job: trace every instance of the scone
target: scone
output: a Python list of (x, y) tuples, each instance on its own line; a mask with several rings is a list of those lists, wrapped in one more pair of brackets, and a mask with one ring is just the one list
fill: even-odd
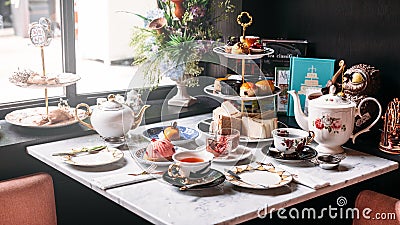
[(244, 82), (240, 88), (240, 96), (243, 97), (252, 97), (256, 95), (257, 93), (257, 87), (254, 83), (250, 82), (246, 82), (245, 84)]
[(274, 84), (272, 80), (261, 80), (255, 83), (256, 87), (257, 85), (258, 90), (258, 94), (261, 95), (266, 95), (271, 94), (274, 90)]

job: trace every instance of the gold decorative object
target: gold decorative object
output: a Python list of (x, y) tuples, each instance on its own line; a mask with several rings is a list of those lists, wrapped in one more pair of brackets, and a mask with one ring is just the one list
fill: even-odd
[[(245, 38), (245, 31), (247, 27), (251, 25), (253, 21), (252, 16), (247, 12), (242, 12), (238, 15), (237, 19), (237, 23), (242, 26), (243, 32), (242, 36), (244, 41)], [(245, 14), (249, 20), (249, 22), (245, 23), (246, 22), (242, 22), (242, 18)]]
[(393, 154), (400, 154), (400, 114), (399, 116), (400, 108), (400, 102), (398, 98), (394, 98), (394, 100), (389, 103), (385, 115), (382, 117), (384, 121), (383, 130), (381, 136), (381, 140), (379, 145), (379, 149), (385, 152)]

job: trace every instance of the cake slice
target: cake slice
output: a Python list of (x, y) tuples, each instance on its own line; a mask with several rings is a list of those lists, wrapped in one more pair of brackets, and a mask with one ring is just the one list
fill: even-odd
[(242, 117), (242, 132), (241, 134), (250, 138), (258, 139), (271, 138), (272, 136), (271, 131), (277, 127), (277, 118), (265, 119), (259, 119), (248, 117)]
[(214, 132), (219, 129), (226, 128), (232, 128), (241, 131), (242, 122), (241, 121), (241, 114), (239, 110), (230, 102), (226, 101), (221, 104), (221, 106), (213, 110), (213, 121), (211, 124), (210, 128), (211, 132)]

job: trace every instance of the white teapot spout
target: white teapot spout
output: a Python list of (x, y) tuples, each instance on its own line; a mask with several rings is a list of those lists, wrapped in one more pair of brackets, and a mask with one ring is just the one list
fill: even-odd
[(298, 94), (295, 90), (291, 90), (287, 92), (292, 96), (292, 97), (294, 105), (294, 109), (295, 119), (298, 125), (304, 130), (308, 131), (308, 118), (304, 113), (301, 108), (300, 100)]

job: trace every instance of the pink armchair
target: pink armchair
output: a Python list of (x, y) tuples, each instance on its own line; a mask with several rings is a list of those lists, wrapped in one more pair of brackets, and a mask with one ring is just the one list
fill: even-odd
[(52, 177), (46, 173), (37, 173), (2, 181), (0, 181), (0, 225), (57, 225), (56, 210), (54, 192)]
[[(400, 225), (400, 200), (386, 195), (369, 190), (364, 190), (359, 193), (355, 202), (355, 206), (359, 211), (359, 219), (355, 218), (353, 220), (353, 225)], [(363, 217), (362, 211), (367, 208), (371, 209), (370, 213)]]

